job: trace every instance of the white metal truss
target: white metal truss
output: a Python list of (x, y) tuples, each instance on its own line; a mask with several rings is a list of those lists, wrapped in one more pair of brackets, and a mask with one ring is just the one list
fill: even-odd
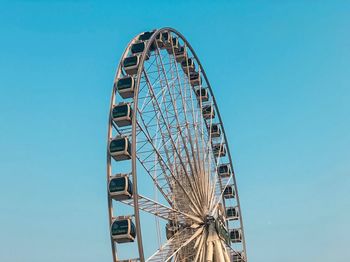
[[(139, 209), (141, 210), (152, 214), (163, 219), (168, 220), (172, 219), (176, 216), (179, 220), (178, 222), (182, 223), (189, 219), (190, 219), (197, 222), (201, 222), (200, 220), (195, 217), (180, 211), (176, 209), (171, 208), (156, 202), (144, 196), (140, 195), (138, 195)], [(126, 200), (121, 200), (122, 203), (132, 206), (134, 206), (133, 201), (132, 199), (128, 199)]]
[(157, 262), (168, 261), (174, 257), (180, 250), (188, 244), (195, 239), (200, 231), (200, 229), (195, 230), (190, 228), (187, 228), (182, 230), (177, 233), (163, 245), (149, 258), (148, 257), (147, 262)]

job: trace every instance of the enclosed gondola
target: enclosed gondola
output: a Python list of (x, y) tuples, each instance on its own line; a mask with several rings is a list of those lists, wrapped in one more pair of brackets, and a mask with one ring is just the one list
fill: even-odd
[(226, 154), (226, 148), (224, 144), (214, 144), (213, 147), (213, 153), (215, 157), (224, 157)]
[(182, 68), (185, 74), (188, 74), (190, 72), (194, 72), (195, 70), (195, 65), (193, 59), (189, 58), (186, 59), (181, 62), (181, 64)]
[(149, 32), (145, 32), (140, 35), (138, 39), (140, 41), (147, 41), (151, 38), (154, 33), (154, 31), (147, 31)]
[(201, 77), (199, 72), (197, 72), (193, 71), (195, 72), (190, 72), (190, 83), (192, 87), (198, 86), (200, 85), (202, 81), (201, 82)]
[(187, 52), (185, 47), (183, 46), (179, 46), (177, 50), (175, 50), (175, 55), (174, 53), (176, 61), (180, 63), (185, 59), (187, 58)]
[(195, 90), (196, 96), (198, 100), (202, 100), (202, 102), (205, 102), (209, 100), (209, 93), (207, 88), (199, 88)]
[(179, 46), (180, 46), (179, 41), (180, 40), (176, 37), (173, 37), (172, 40), (172, 46), (175, 51), (178, 50)]
[(221, 136), (221, 129), (219, 124), (212, 124), (210, 132), (212, 138), (216, 138)]
[(117, 80), (116, 84), (115, 82), (115, 87), (122, 98), (127, 99), (125, 98), (130, 98), (134, 96), (134, 90), (135, 82), (134, 78), (130, 76), (126, 76)]
[(112, 118), (115, 123), (120, 127), (131, 125), (132, 121), (132, 111), (130, 103), (119, 103), (119, 104), (114, 106), (112, 112)]
[[(146, 42), (136, 42), (138, 43), (134, 43), (131, 47), (131, 53), (134, 55), (143, 53), (143, 50), (144, 52), (146, 46)], [(148, 49), (147, 55), (146, 53), (145, 59), (148, 60), (150, 56), (150, 52)]]
[(136, 229), (134, 224), (131, 218), (125, 218), (123, 219), (115, 219), (112, 224), (111, 227), (111, 231), (112, 239), (118, 243), (134, 242), (136, 235)]
[(128, 160), (126, 159), (131, 159), (131, 144), (128, 138), (129, 137), (115, 137), (114, 139), (110, 141), (109, 146), (109, 152), (112, 157), (117, 161)]
[(145, 48), (146, 45), (145, 42), (136, 42), (138, 43), (134, 43), (131, 47), (131, 53), (134, 54), (138, 54), (143, 52)]
[(238, 207), (230, 207), (226, 208), (226, 218), (229, 220), (238, 220), (239, 216), (239, 212)]
[(202, 110), (203, 118), (208, 119), (214, 118), (215, 117), (215, 113), (214, 108), (210, 105), (207, 105), (203, 106)]
[(223, 194), (224, 198), (228, 199), (233, 198), (235, 198), (235, 193), (234, 186), (232, 185), (227, 185), (225, 189), (224, 188), (224, 192)]
[(123, 61), (123, 65), (125, 72), (129, 75), (133, 75), (137, 73), (139, 65), (140, 60), (140, 56), (136, 55), (132, 55), (134, 56), (126, 57)]
[(164, 48), (169, 48), (167, 47), (171, 46), (171, 36), (169, 32), (163, 32), (159, 34), (156, 37), (157, 44), (159, 48), (163, 49)]
[(127, 174), (120, 174), (120, 175), (113, 176), (109, 182), (109, 193), (111, 197), (115, 200), (122, 200), (129, 199), (131, 198), (133, 194), (132, 187), (132, 183)]
[(230, 238), (232, 243), (240, 243), (242, 240), (242, 233), (240, 229), (232, 229), (230, 232)]
[(177, 37), (173, 37), (171, 40), (171, 41), (170, 45), (168, 45), (166, 46), (166, 50), (169, 54), (173, 54), (173, 52), (175, 52), (179, 47), (179, 41)]
[(231, 166), (228, 164), (220, 164), (218, 168), (218, 172), (220, 177), (230, 177), (232, 173)]
[[(145, 32), (139, 36), (138, 40), (146, 43), (152, 36), (153, 35), (155, 31), (151, 31), (149, 32)], [(150, 46), (150, 51), (154, 51), (156, 49), (156, 45), (154, 41)]]

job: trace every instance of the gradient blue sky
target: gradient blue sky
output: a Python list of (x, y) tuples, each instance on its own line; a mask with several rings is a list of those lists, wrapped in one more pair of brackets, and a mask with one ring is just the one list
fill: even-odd
[(229, 143), (233, 154), (245, 222), (248, 253), (251, 262), (346, 262), (350, 261), (350, 122), (350, 1), (168, 1), (23, 1), (2, 1), (0, 12), (0, 262), (82, 262), (111, 261), (105, 183), (105, 159), (107, 116), (112, 83), (117, 63), (128, 41), (138, 32), (166, 26), (174, 27), (184, 34), (196, 50), (212, 84), (228, 134)]

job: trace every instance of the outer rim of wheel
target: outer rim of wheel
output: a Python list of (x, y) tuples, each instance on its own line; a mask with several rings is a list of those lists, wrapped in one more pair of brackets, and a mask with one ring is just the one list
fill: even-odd
[[(155, 31), (148, 41), (140, 58), (138, 70), (136, 76), (134, 96), (133, 98), (134, 104), (134, 108), (132, 118), (132, 133), (131, 137), (133, 142), (131, 143), (132, 147), (132, 168), (133, 190), (133, 195), (135, 222), (137, 241), (140, 261), (144, 262), (145, 260), (142, 239), (138, 201), (137, 174), (136, 143), (136, 128), (138, 101), (140, 82), (146, 56), (157, 35), (163, 32), (170, 32), (176, 34), (184, 42), (191, 52), (201, 69), (201, 73), (207, 83), (207, 87), (212, 98), (213, 104), (217, 114), (218, 120), (222, 130), (223, 140), (226, 145), (227, 156), (232, 170), (231, 176), (236, 194), (236, 199), (240, 217), (240, 228), (242, 232), (242, 239), (243, 251), (245, 255), (245, 261), (247, 261), (246, 244), (244, 231), (243, 220), (235, 174), (227, 138), (224, 126), (222, 120), (210, 82), (198, 57), (191, 45), (181, 33), (174, 29), (169, 27), (165, 27)], [(111, 168), (111, 164), (112, 158), (109, 153), (109, 140), (110, 142), (113, 127), (111, 113), (115, 101), (116, 91), (113, 85), (110, 104), (109, 115), (107, 141), (107, 191), (109, 220), (109, 226), (111, 226), (113, 221), (113, 207), (112, 203), (113, 199), (109, 195), (109, 190), (108, 186), (109, 180), (112, 175)], [(132, 45), (142, 33), (140, 33), (129, 42), (119, 61), (117, 70), (115, 75), (114, 82), (118, 79), (122, 71), (122, 65), (124, 58), (126, 58), (129, 51)], [(117, 254), (114, 241), (111, 236), (111, 242), (113, 257), (113, 261), (117, 261)]]

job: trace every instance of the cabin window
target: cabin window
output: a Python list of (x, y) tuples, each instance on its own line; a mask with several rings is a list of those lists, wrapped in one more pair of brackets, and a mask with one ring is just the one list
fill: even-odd
[(118, 221), (114, 221), (112, 227), (112, 235), (121, 235), (128, 234), (129, 229), (129, 225), (128, 220), (116, 220)]
[(237, 217), (238, 215), (237, 209), (233, 207), (229, 208), (228, 208), (226, 212), (228, 217)]
[(126, 147), (126, 139), (124, 138), (120, 139), (116, 139), (111, 141), (110, 146), (110, 151), (113, 152), (124, 151)]
[(208, 114), (212, 112), (212, 107), (210, 106), (207, 106), (203, 107), (203, 112), (204, 114)]
[(133, 79), (130, 77), (125, 77), (127, 78), (122, 78), (118, 80), (117, 85), (117, 89), (120, 90), (127, 89), (131, 87), (132, 85)]
[(222, 165), (220, 166), (219, 167), (219, 173), (228, 173), (228, 165)]
[(218, 126), (219, 125), (212, 125), (212, 130), (211, 128), (213, 134), (214, 133), (215, 133), (219, 131)]
[(175, 55), (182, 55), (183, 54), (185, 50), (183, 46), (181, 46), (178, 48), (179, 49), (175, 51)]
[(223, 144), (219, 145), (221, 144), (217, 144), (213, 146), (213, 151), (215, 155), (225, 156), (226, 154), (226, 150), (224, 145)]
[(118, 105), (113, 108), (112, 114), (113, 118), (117, 118), (127, 116), (129, 112), (129, 105), (127, 104), (123, 104), (125, 105)]
[(130, 56), (132, 57), (128, 57), (124, 59), (123, 63), (124, 67), (129, 67), (134, 66), (136, 65), (138, 61), (138, 57), (136, 56)]
[(199, 73), (197, 72), (191, 72), (190, 75), (190, 80), (194, 80), (199, 79)]
[(231, 238), (234, 239), (238, 239), (240, 235), (238, 230), (232, 230), (231, 233)]
[(212, 149), (218, 153), (221, 152), (219, 153), (225, 152), (224, 145), (217, 144), (213, 146), (215, 147)]
[(137, 53), (141, 53), (143, 52), (145, 48), (145, 44), (144, 42), (140, 42), (140, 43), (133, 44), (131, 48), (131, 52), (134, 54)]
[(168, 41), (170, 37), (170, 36), (168, 32), (164, 32), (163, 34), (162, 32), (162, 40), (164, 41)]
[(151, 31), (153, 32), (145, 32), (139, 36), (139, 40), (144, 41), (149, 40), (153, 34), (155, 32)]
[(199, 77), (199, 73), (197, 72), (191, 72), (190, 75), (190, 79), (193, 80), (198, 78)]
[(178, 45), (178, 41), (179, 43), (178, 38), (174, 37), (173, 37), (172, 40), (173, 45), (177, 47)]
[(126, 184), (126, 177), (121, 177), (119, 178), (115, 178), (110, 181), (109, 187), (109, 191), (112, 192), (120, 192), (125, 190)]
[(234, 191), (232, 186), (227, 186), (224, 191), (224, 195), (230, 197), (230, 196), (234, 196)]
[(190, 58), (188, 58), (188, 59), (181, 62), (182, 67), (187, 67), (187, 66), (191, 67), (193, 64), (193, 60)]
[(199, 89), (196, 90), (196, 95), (199, 96), (206, 97), (207, 95), (207, 90), (203, 88)]

